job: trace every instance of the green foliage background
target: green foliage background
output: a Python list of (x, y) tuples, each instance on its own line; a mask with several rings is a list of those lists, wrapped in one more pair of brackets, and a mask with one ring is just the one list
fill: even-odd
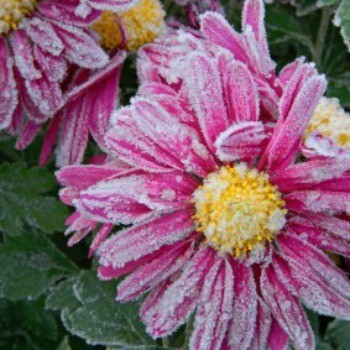
[[(65, 218), (69, 215), (69, 210), (58, 201), (58, 187), (55, 182), (53, 161), (45, 168), (36, 167), (41, 143), (40, 138), (24, 152), (15, 152), (14, 140), (1, 133), (0, 141), (0, 349), (55, 349), (59, 350), (78, 349), (187, 349), (186, 336), (183, 327), (172, 337), (159, 341), (154, 341), (147, 336), (138, 316), (138, 304), (120, 304), (115, 301), (115, 282), (108, 283), (97, 281), (95, 263), (87, 259), (88, 246), (91, 238), (70, 249), (66, 247), (67, 238), (63, 235)], [(338, 97), (346, 108), (350, 108), (350, 0), (298, 0), (296, 6), (275, 3), (267, 6), (266, 22), (272, 54), (279, 67), (302, 55), (316, 63), (319, 70), (327, 75), (329, 82), (328, 96)], [(317, 350), (348, 349), (350, 341), (350, 322), (330, 319), (308, 312), (317, 340)], [(136, 90), (135, 57), (130, 57), (123, 71), (121, 86), (122, 92), (122, 103), (126, 104)], [(227, 16), (233, 25), (239, 29), (241, 1), (233, 0), (222, 0)], [(170, 0), (163, 3), (169, 15), (184, 16), (181, 9)], [(89, 156), (98, 152), (94, 145), (90, 145)]]

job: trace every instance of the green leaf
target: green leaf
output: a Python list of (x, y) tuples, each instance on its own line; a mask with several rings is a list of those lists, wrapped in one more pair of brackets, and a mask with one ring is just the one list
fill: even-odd
[(336, 12), (334, 22), (337, 26), (340, 26), (341, 30), (341, 34), (346, 45), (347, 45), (349, 52), (350, 50), (350, 0), (342, 0), (342, 1), (339, 7)]
[(41, 295), (52, 285), (62, 278), (70, 275), (76, 271), (75, 265), (63, 255), (47, 237), (38, 233), (28, 233), (18, 236), (7, 238), (5, 244), (0, 246), (0, 294), (10, 299), (15, 300), (25, 298), (34, 299)]
[(9, 235), (20, 235), (23, 231), (24, 223), (34, 228), (36, 228), (46, 233), (52, 233), (55, 231), (62, 231), (64, 228), (64, 221), (67, 216), (67, 211), (66, 207), (53, 197), (45, 194), (56, 186), (54, 176), (47, 169), (35, 167), (28, 170), (23, 163), (15, 163), (13, 164), (0, 164), (0, 230)]
[(139, 308), (139, 304), (121, 304), (115, 301), (115, 283), (100, 282), (93, 271), (86, 271), (81, 273), (77, 280), (71, 279), (64, 282), (57, 286), (48, 297), (46, 304), (48, 308), (55, 309), (61, 309), (61, 317), (64, 325), (70, 333), (83, 338), (89, 344), (111, 346), (115, 349), (126, 349), (130, 350), (134, 349), (153, 350), (160, 348), (146, 333), (138, 315)]
[(297, 0), (296, 2), (297, 14), (298, 16), (302, 16), (307, 15), (311, 12), (312, 12), (326, 6), (330, 6), (335, 4), (339, 2), (339, 0)]
[(47, 349), (55, 348), (58, 336), (58, 326), (54, 314), (44, 309), (44, 303), (42, 298), (32, 302), (22, 301), (13, 302), (4, 299), (0, 299), (0, 349), (12, 350)]
[(46, 307), (51, 310), (60, 311), (66, 309), (73, 311), (79, 307), (80, 305), (79, 301), (77, 300), (73, 289), (75, 284), (77, 280), (77, 276), (73, 276), (65, 280), (60, 283), (53, 288), (48, 296), (46, 300)]
[[(277, 53), (278, 51), (287, 49), (288, 45), (301, 45), (310, 50), (313, 44), (311, 38), (309, 27), (302, 21), (297, 18), (292, 8), (283, 5), (273, 4), (275, 5), (266, 7), (266, 23), (268, 38), (272, 51), (276, 48)], [(288, 56), (288, 60), (290, 61), (290, 56)]]
[(350, 321), (336, 320), (329, 324), (327, 329), (325, 338), (328, 342), (333, 348), (334, 349), (341, 350), (345, 350), (349, 349), (350, 339)]

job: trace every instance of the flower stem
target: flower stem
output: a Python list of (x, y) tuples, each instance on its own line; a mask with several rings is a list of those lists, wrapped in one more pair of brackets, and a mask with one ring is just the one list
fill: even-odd
[(325, 6), (322, 10), (321, 20), (320, 23), (317, 36), (316, 41), (313, 52), (312, 51), (313, 59), (313, 60), (320, 69), (322, 65), (322, 58), (324, 46), (325, 41), (330, 21), (330, 19), (334, 9), (332, 6)]

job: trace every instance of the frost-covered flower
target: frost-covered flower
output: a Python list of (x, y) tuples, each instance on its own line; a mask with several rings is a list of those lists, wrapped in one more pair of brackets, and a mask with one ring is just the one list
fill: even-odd
[[(285, 349), (290, 339), (296, 349), (314, 349), (314, 338), (302, 304), (322, 314), (350, 320), (350, 286), (347, 276), (335, 266), (323, 250), (350, 257), (350, 223), (346, 216), (350, 212), (348, 187), (349, 183), (350, 157), (346, 154), (335, 157), (311, 160), (299, 157), (299, 147), (313, 112), (326, 87), (325, 79), (317, 73), (313, 65), (300, 62), (287, 66), (279, 78), (285, 85), (278, 104), (278, 120), (273, 124), (265, 115), (258, 83), (250, 67), (226, 50), (212, 49), (208, 46), (194, 49), (170, 71), (176, 69), (177, 82), (158, 81), (144, 84), (130, 106), (122, 108), (111, 118), (113, 126), (106, 134), (105, 141), (111, 157), (117, 157), (130, 166), (119, 165), (114, 169), (105, 165), (67, 167), (58, 172), (58, 180), (67, 187), (61, 194), (65, 201), (76, 208), (76, 218), (102, 224), (105, 231), (98, 235), (99, 274), (102, 279), (110, 279), (129, 274), (118, 286), (118, 301), (137, 300), (144, 292), (149, 292), (141, 308), (141, 316), (151, 336), (156, 338), (171, 334), (195, 312), (194, 328), (190, 342), (191, 349), (265, 349)], [(255, 39), (263, 32), (261, 1), (247, 0), (244, 20), (257, 25), (253, 31)], [(106, 239), (116, 224), (129, 225), (125, 230)]]
[(73, 1), (0, 0), (0, 125), (0, 129), (5, 129), (14, 134), (29, 123), (39, 124), (51, 117), (63, 103), (62, 83), (66, 77), (69, 65), (74, 64), (81, 67), (92, 69), (100, 68), (108, 63), (108, 57), (94, 37), (86, 28), (100, 16), (101, 12), (90, 6), (116, 3), (120, 1), (88, 1), (84, 6), (77, 0)]
[(340, 104), (339, 100), (335, 98), (329, 98), (323, 97), (315, 109), (307, 130), (305, 139), (302, 145), (302, 150), (303, 154), (309, 157), (318, 157), (322, 156), (326, 157), (330, 157), (346, 153), (350, 154), (350, 115), (344, 111)]
[(170, 33), (161, 37), (153, 43), (144, 46), (139, 52), (138, 73), (141, 83), (165, 81), (171, 84), (181, 84), (181, 79), (179, 75), (181, 70), (178, 68), (187, 57), (188, 52), (197, 49), (208, 51), (227, 51), (234, 55), (235, 59), (245, 64), (252, 73), (260, 95), (263, 112), (265, 116), (273, 120), (277, 119), (279, 114), (278, 107), (280, 98), (286, 85), (286, 80), (292, 71), (298, 71), (298, 75), (303, 73), (304, 66), (302, 57), (289, 65), (278, 75), (275, 69), (277, 64), (271, 58), (266, 37), (266, 30), (263, 23), (265, 11), (262, 1), (250, 1), (245, 3), (242, 18), (242, 32), (237, 32), (226, 20), (223, 15), (217, 12), (209, 11), (200, 16), (200, 27), (198, 31), (185, 29)]
[[(57, 153), (57, 166), (81, 163), (90, 133), (103, 150), (103, 136), (111, 114), (118, 104), (119, 80), (122, 63), (125, 57), (125, 52), (120, 50), (120, 36), (122, 32), (123, 47), (134, 49), (139, 45), (151, 41), (164, 30), (164, 13), (158, 0), (104, 0), (102, 1), (76, 1), (67, 3), (54, 1), (22, 2), (31, 5), (31, 13), (23, 10), (24, 18), (18, 18), (18, 24), (12, 24), (2, 39), (8, 55), (8, 64), (4, 63), (3, 69), (7, 69), (8, 76), (1, 81), (5, 87), (0, 98), (0, 111), (4, 122), (0, 127), (17, 136), (16, 148), (21, 150), (28, 146), (42, 129), (42, 125), (50, 119), (40, 159), (41, 165), (46, 162), (56, 140), (58, 144)], [(18, 36), (26, 41), (17, 46), (17, 51), (13, 48), (15, 64), (10, 56), (10, 46)], [(18, 12), (22, 8), (17, 0), (4, 8)], [(9, 21), (7, 11), (3, 16)], [(19, 89), (19, 94), (16, 89), (16, 84)], [(16, 31), (18, 25), (21, 29)]]

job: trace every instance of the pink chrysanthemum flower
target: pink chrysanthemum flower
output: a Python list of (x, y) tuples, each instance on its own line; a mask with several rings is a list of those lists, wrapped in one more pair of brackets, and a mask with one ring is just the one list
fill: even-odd
[[(16, 148), (21, 150), (27, 147), (41, 130), (44, 122), (50, 120), (40, 159), (41, 166), (46, 162), (56, 141), (58, 145), (56, 163), (60, 166), (78, 163), (82, 161), (90, 133), (100, 148), (104, 149), (103, 138), (111, 113), (118, 105), (119, 79), (125, 52), (119, 50), (124, 48), (135, 49), (147, 42), (151, 41), (164, 30), (164, 12), (158, 0), (137, 0), (69, 1), (20, 1), (8, 2), (0, 15), (0, 50), (2, 45), (5, 60), (3, 69), (6, 74), (0, 83), (4, 86), (0, 100), (0, 129), (5, 129), (12, 134), (17, 134)], [(9, 25), (1, 27), (2, 20)]]
[[(120, 51), (112, 56), (108, 64), (103, 68), (99, 70), (94, 70), (78, 69), (75, 73), (69, 88), (66, 94), (66, 101), (64, 106), (51, 120), (46, 132), (39, 160), (39, 165), (44, 165), (48, 160), (52, 152), (54, 146), (56, 143), (56, 165), (59, 167), (72, 164), (77, 164), (82, 162), (89, 139), (89, 135), (93, 138), (101, 150), (106, 150), (104, 142), (104, 135), (108, 127), (111, 114), (119, 105), (119, 82), (122, 68), (126, 55), (126, 51)], [(41, 125), (34, 124), (32, 128), (26, 133), (23, 132), (17, 141), (17, 148), (23, 148), (28, 145), (41, 129)]]
[[(299, 148), (313, 112), (326, 87), (325, 79), (317, 73), (312, 65), (298, 62), (287, 67), (278, 77), (284, 87), (278, 102), (278, 120), (274, 124), (265, 116), (259, 86), (250, 66), (234, 58), (229, 51), (208, 45), (203, 48), (194, 48), (176, 68), (177, 83), (153, 82), (144, 84), (130, 106), (120, 109), (113, 117), (113, 128), (106, 133), (105, 141), (111, 156), (118, 156), (125, 163), (67, 167), (58, 173), (58, 180), (67, 187), (60, 193), (64, 201), (75, 206), (76, 212), (71, 221), (76, 240), (88, 232), (86, 223), (103, 225), (94, 243), (100, 257), (99, 275), (103, 279), (110, 279), (129, 274), (118, 286), (118, 301), (130, 301), (150, 291), (141, 308), (141, 316), (151, 336), (156, 338), (171, 334), (195, 312), (194, 329), (189, 343), (192, 349), (285, 349), (290, 339), (295, 349), (314, 349), (314, 338), (302, 304), (322, 314), (350, 320), (350, 286), (347, 276), (335, 266), (323, 250), (350, 257), (349, 186), (350, 159), (348, 155), (313, 160), (300, 158)], [(250, 0), (246, 2), (245, 20), (256, 23), (255, 41), (262, 32), (262, 11), (254, 11), (261, 2)], [(115, 224), (131, 225), (126, 229), (106, 239)]]
[(94, 8), (106, 6), (117, 6), (121, 1), (87, 1), (83, 4), (77, 0), (69, 1), (45, 0), (41, 1), (31, 0), (0, 0), (0, 78), (0, 129), (6, 129), (12, 133), (16, 132), (27, 123), (41, 123), (51, 117), (63, 103), (62, 83), (67, 74), (69, 64), (74, 64), (81, 67), (92, 69), (100, 68), (108, 62), (108, 57), (102, 49), (96, 39), (87, 29), (102, 13)]

